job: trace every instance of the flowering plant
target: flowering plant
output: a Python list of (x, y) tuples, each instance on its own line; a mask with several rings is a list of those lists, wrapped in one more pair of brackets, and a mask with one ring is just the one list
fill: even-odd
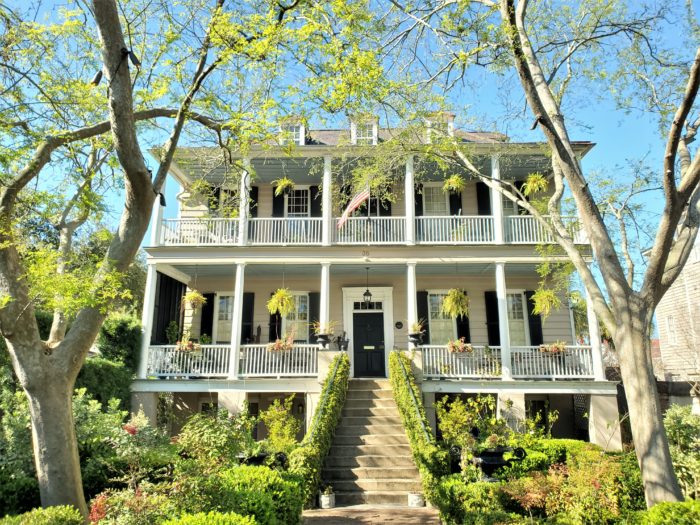
[(267, 352), (287, 352), (293, 350), (294, 340), (294, 331), (285, 335), (284, 338), (277, 338), (274, 342), (270, 342), (267, 346)]
[(465, 343), (465, 337), (461, 337), (456, 340), (449, 340), (447, 344), (448, 351), (451, 353), (473, 353), (473, 346), (469, 343)]
[(201, 345), (192, 341), (190, 338), (191, 337), (189, 329), (184, 329), (181, 340), (176, 342), (176, 346), (177, 350), (184, 352), (198, 353), (201, 352)]
[(553, 343), (540, 345), (539, 351), (543, 353), (556, 354), (560, 354), (564, 353), (566, 346), (566, 342), (562, 341), (556, 341)]

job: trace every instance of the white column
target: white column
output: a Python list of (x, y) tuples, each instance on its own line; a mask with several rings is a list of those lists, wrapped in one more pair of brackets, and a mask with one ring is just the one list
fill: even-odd
[(324, 156), (324, 165), (322, 185), (322, 244), (325, 246), (331, 246), (332, 217), (332, 156)]
[(413, 156), (408, 156), (406, 160), (405, 186), (404, 190), (405, 204), (405, 213), (406, 243), (409, 245), (415, 245), (415, 195), (414, 172), (414, 160)]
[[(502, 198), (502, 194), (498, 191), (494, 189), (491, 189), (491, 208), (494, 224), (494, 242), (497, 244), (504, 244), (504, 224)], [(491, 175), (493, 179), (500, 180), (500, 169), (499, 156), (495, 154), (491, 159)]]
[(418, 321), (417, 316), (417, 306), (416, 302), (417, 300), (416, 293), (417, 295), (416, 274), (416, 262), (407, 262), (407, 327), (406, 327), (409, 332), (412, 324)]
[(319, 320), (321, 327), (325, 327), (329, 323), (330, 319), (330, 263), (326, 262), (321, 262), (321, 277), (320, 300)]
[[(156, 195), (151, 216), (151, 237), (150, 242), (151, 246), (159, 246), (161, 241), (161, 236), (162, 226), (164, 207), (160, 205), (160, 195)], [(161, 188), (161, 192), (164, 196), (166, 190), (167, 176)]]
[(148, 264), (147, 271), (142, 317), (142, 329), (141, 352), (138, 373), (138, 378), (142, 379), (146, 378), (148, 359), (148, 351), (150, 344), (152, 334), (157, 277), (156, 266), (153, 264)]
[(495, 276), (496, 280), (496, 288), (498, 309), (500, 342), (501, 350), (501, 358), (502, 380), (512, 380), (512, 374), (510, 344), (508, 316), (506, 292), (505, 267), (505, 262), (496, 262)]
[(233, 310), (231, 332), (231, 360), (229, 364), (229, 379), (235, 379), (238, 375), (238, 368), (240, 357), (240, 342), (241, 336), (243, 307), (245, 263), (237, 263), (236, 268), (235, 280), (233, 298)]
[(249, 159), (244, 159), (244, 164), (246, 168), (241, 174), (239, 194), (239, 230), (238, 243), (241, 247), (247, 245), (248, 238), (248, 228), (250, 188), (250, 178), (249, 167), (250, 163)]
[(601, 336), (597, 317), (592, 306), (592, 301), (587, 292), (586, 296), (587, 316), (591, 349), (594, 378), (596, 380), (603, 381), (606, 379), (602, 353)]

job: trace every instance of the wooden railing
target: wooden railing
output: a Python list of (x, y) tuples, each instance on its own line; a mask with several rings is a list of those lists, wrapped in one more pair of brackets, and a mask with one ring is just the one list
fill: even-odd
[(511, 347), (512, 374), (513, 378), (526, 379), (577, 379), (594, 377), (591, 346), (568, 346), (560, 353), (553, 353), (542, 351), (538, 346), (529, 346), (527, 347)]
[(239, 376), (244, 378), (257, 377), (315, 377), (318, 373), (318, 361), (317, 356), (319, 345), (313, 344), (295, 344), (291, 351), (269, 352), (266, 344), (257, 345), (242, 345), (240, 351), (240, 357)]
[[(553, 243), (554, 241), (552, 237), (535, 217), (528, 215), (520, 215), (516, 216), (508, 216), (504, 217), (505, 242), (513, 244), (528, 244)], [(585, 233), (580, 227), (575, 217), (563, 217), (562, 220), (566, 225), (569, 232), (573, 237), (575, 243), (584, 244), (588, 242)]]
[(199, 377), (224, 377), (228, 376), (231, 345), (202, 345), (200, 351), (195, 352), (178, 350), (175, 345), (149, 346), (147, 362), (147, 375), (161, 378), (170, 377), (182, 377), (186, 378)]
[(309, 245), (322, 244), (322, 218), (308, 217), (289, 217), (287, 218), (253, 218), (249, 219), (248, 243), (252, 245)]
[(416, 239), (418, 243), (433, 244), (479, 244), (492, 243), (494, 239), (493, 216), (430, 216), (416, 217)]
[(480, 378), (499, 379), (501, 375), (500, 347), (473, 346), (473, 351), (469, 353), (455, 353), (449, 352), (446, 346), (431, 346), (420, 346), (423, 358), (423, 373), (426, 378)]
[(334, 233), (334, 241), (338, 244), (402, 244), (406, 242), (405, 229), (405, 217), (351, 217), (347, 221), (339, 230), (336, 226), (339, 219), (336, 218), (332, 226)]
[(193, 218), (191, 219), (164, 219), (162, 225), (160, 243), (164, 245), (225, 245), (236, 244), (238, 240), (239, 223), (238, 219), (211, 218)]

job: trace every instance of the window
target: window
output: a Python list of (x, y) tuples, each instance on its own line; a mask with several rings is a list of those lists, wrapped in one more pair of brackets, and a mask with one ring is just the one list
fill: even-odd
[(353, 310), (383, 310), (383, 303), (380, 301), (375, 302), (371, 300), (368, 304), (363, 301), (357, 301), (353, 303)]
[(216, 343), (231, 343), (231, 322), (233, 318), (233, 296), (227, 295), (218, 295), (218, 310), (216, 336)]
[[(503, 216), (508, 216), (519, 215), (519, 208), (517, 204), (513, 201), (504, 195), (501, 195), (503, 212)], [(496, 190), (491, 190), (494, 191)]]
[(528, 342), (527, 315), (525, 308), (526, 303), (522, 292), (516, 293), (507, 293), (507, 302), (510, 342), (511, 346), (528, 346)]
[(294, 144), (301, 145), (303, 144), (302, 137), (302, 132), (303, 128), (300, 123), (290, 123), (286, 124), (282, 124), (280, 131), (280, 144)]
[(668, 340), (670, 344), (677, 344), (677, 334), (675, 318), (674, 316), (668, 316), (666, 319), (666, 328)]
[(445, 216), (449, 215), (448, 196), (439, 185), (423, 185), (423, 191), (424, 215), (429, 216)]
[(453, 340), (456, 336), (456, 329), (454, 320), (450, 317), (445, 315), (441, 311), (442, 304), (446, 296), (446, 292), (429, 292), (428, 295), (429, 328), (431, 344), (447, 344), (448, 340)]
[(310, 193), (309, 189), (293, 189), (286, 197), (286, 211), (287, 217), (308, 217), (310, 214)]
[(368, 145), (375, 144), (375, 122), (361, 122), (355, 124), (355, 144), (364, 144)]
[(295, 302), (296, 310), (282, 320), (282, 334), (286, 335), (292, 333), (294, 334), (294, 341), (308, 341), (309, 319), (309, 297), (307, 292), (292, 292)]

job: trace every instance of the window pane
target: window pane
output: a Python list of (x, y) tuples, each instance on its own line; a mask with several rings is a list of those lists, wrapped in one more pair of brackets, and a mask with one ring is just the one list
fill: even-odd
[(291, 144), (289, 143), (299, 144), (301, 136), (301, 124), (285, 124), (281, 126), (282, 142), (284, 144)]
[(287, 197), (287, 217), (306, 217), (310, 215), (309, 202), (309, 189), (302, 189), (300, 190), (293, 190)]
[(373, 134), (374, 128), (374, 123), (357, 123), (356, 126), (356, 140), (357, 144), (373, 144), (374, 138)]
[(448, 210), (446, 196), (441, 187), (437, 186), (423, 186), (424, 206), (424, 214), (430, 216), (444, 216), (448, 215)]
[(508, 317), (509, 325), (510, 342), (512, 346), (525, 346), (528, 344), (525, 326), (525, 314), (523, 296), (520, 292), (516, 294), (507, 294)]
[(455, 339), (455, 325), (453, 319), (441, 312), (441, 306), (446, 294), (438, 293), (432, 293), (428, 295), (430, 341), (431, 344), (447, 344), (448, 340)]

